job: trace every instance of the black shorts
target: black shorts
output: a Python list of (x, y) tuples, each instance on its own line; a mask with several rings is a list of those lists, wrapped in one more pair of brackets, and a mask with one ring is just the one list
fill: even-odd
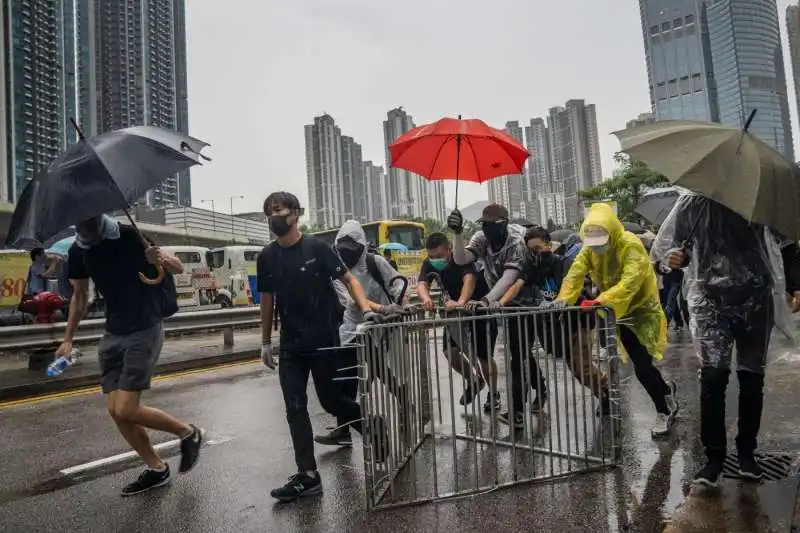
[[(474, 334), (476, 346), (475, 354), (477, 358), (485, 361), (494, 356), (494, 350), (498, 334), (498, 325), (494, 319), (475, 326)], [(443, 349), (446, 351), (452, 348), (458, 348), (457, 344), (450, 336), (446, 327), (443, 336)], [(487, 334), (487, 327), (488, 329), (488, 337)]]

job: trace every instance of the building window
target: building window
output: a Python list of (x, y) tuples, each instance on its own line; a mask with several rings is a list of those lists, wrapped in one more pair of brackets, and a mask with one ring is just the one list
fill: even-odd
[(695, 16), (692, 14), (688, 15), (684, 18), (686, 26), (687, 25), (694, 24), (695, 20)]
[(660, 100), (664, 100), (667, 98), (666, 87), (665, 83), (662, 82), (657, 84), (655, 92), (656, 98), (656, 99)]
[(655, 26), (651, 26), (650, 30), (650, 34), (653, 35), (655, 35), (659, 33), (659, 29), (658, 25), (653, 25)]
[(679, 84), (679, 89), (681, 94), (684, 95), (690, 94), (692, 92), (692, 88), (690, 80), (688, 76), (680, 77)]
[(669, 81), (668, 85), (669, 89), (669, 95), (670, 97), (674, 97), (678, 96), (678, 84), (676, 79), (674, 79)]
[(665, 22), (661, 24), (661, 30), (662, 32), (666, 32), (670, 30), (670, 22)]
[(683, 23), (682, 18), (679, 17), (679, 18), (674, 19), (673, 24), (673, 28), (677, 28), (681, 27)]

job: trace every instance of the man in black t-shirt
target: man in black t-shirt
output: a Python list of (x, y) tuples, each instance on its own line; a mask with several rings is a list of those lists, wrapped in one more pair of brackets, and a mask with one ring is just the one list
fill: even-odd
[[(346, 287), (354, 302), (364, 314), (364, 321), (379, 321), (378, 306), (367, 300), (363, 289), (329, 245), (317, 238), (303, 236), (299, 229), (299, 219), (303, 211), (297, 198), (289, 192), (276, 192), (268, 196), (264, 203), (264, 211), (268, 218), (270, 229), (277, 236), (276, 240), (264, 248), (257, 260), (257, 288), (261, 296), (260, 306), (262, 323), (262, 359), (267, 368), (278, 370), (298, 470), (285, 485), (271, 491), (271, 496), (285, 502), (321, 493), (322, 486), (314, 455), (313, 432), (307, 408), (307, 394), (308, 376), (312, 375), (320, 402), (325, 410), (342, 420), (353, 420), (350, 426), (362, 433), (360, 404), (345, 394), (342, 386), (336, 380), (340, 360), (330, 348), (339, 348), (339, 327), (344, 309), (333, 287), (333, 280), (340, 280)], [(388, 438), (383, 420), (378, 418), (369, 426), (375, 430), (371, 438), (378, 461), (383, 461), (387, 452)], [(275, 364), (271, 343), (271, 332), (275, 307), (280, 317), (280, 365)]]
[[(435, 309), (430, 295), (429, 286), (435, 280), (447, 296), (445, 307), (450, 310), (462, 308), (470, 301), (483, 299), (489, 291), (485, 279), (476, 272), (474, 264), (460, 266), (453, 262), (451, 244), (444, 233), (433, 233), (426, 239), (427, 258), (423, 261), (418, 279), (417, 291), (424, 307), (429, 310)], [(469, 359), (462, 356), (462, 350), (446, 329), (443, 338), (444, 343), (443, 350), (453, 369), (464, 377), (473, 381), (466, 386), (460, 401), (461, 405), (471, 404), (474, 396), (485, 386), (487, 376), (490, 382), (490, 392), (484, 405), (484, 411), (488, 413), (494, 408), (500, 409), (500, 395), (497, 389), (497, 366), (492, 357), (498, 332), (496, 320), (484, 318), (477, 318), (468, 322), (469, 335), (474, 341), (472, 346), (481, 371), (474, 370)]]
[(102, 373), (101, 383), (109, 412), (122, 435), (148, 466), (137, 480), (123, 488), (122, 495), (128, 496), (167, 484), (170, 480), (169, 466), (159, 458), (150, 441), (146, 428), (168, 432), (181, 438), (180, 473), (188, 472), (196, 463), (202, 442), (202, 432), (197, 427), (184, 423), (157, 409), (140, 405), (141, 392), (149, 389), (152, 375), (163, 344), (163, 303), (166, 279), (154, 285), (144, 283), (139, 276), (157, 280), (159, 266), (165, 271), (164, 276), (181, 273), (184, 267), (177, 258), (160, 250), (149, 242), (146, 248), (138, 231), (104, 215), (78, 223), (76, 239), (68, 253), (68, 275), (73, 291), (64, 340), (56, 352), (56, 357), (71, 356), (74, 333), (87, 310), (89, 278), (93, 280), (97, 290), (103, 294), (106, 304), (106, 331), (98, 346), (98, 356)]

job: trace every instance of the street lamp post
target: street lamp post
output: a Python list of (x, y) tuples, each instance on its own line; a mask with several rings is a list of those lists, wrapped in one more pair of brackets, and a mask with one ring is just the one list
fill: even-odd
[(233, 207), (234, 203), (233, 203), (235, 199), (244, 199), (244, 195), (229, 196), (230, 204), (231, 226), (231, 235), (233, 241), (235, 233), (234, 224), (235, 221), (234, 216), (234, 211)]
[(212, 229), (214, 236), (216, 233), (216, 229), (215, 208), (215, 202), (212, 198), (212, 200), (201, 200), (201, 204), (204, 203), (210, 203), (212, 212)]

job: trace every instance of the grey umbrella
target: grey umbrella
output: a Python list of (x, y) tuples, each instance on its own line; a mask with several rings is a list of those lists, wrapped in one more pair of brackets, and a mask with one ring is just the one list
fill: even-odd
[(550, 236), (552, 240), (561, 243), (563, 243), (567, 238), (576, 233), (576, 232), (570, 229), (563, 229), (557, 230), (552, 232)]
[(672, 209), (680, 194), (678, 188), (674, 187), (665, 187), (647, 191), (643, 196), (639, 204), (635, 209), (637, 213), (654, 225), (659, 226), (662, 224)]

